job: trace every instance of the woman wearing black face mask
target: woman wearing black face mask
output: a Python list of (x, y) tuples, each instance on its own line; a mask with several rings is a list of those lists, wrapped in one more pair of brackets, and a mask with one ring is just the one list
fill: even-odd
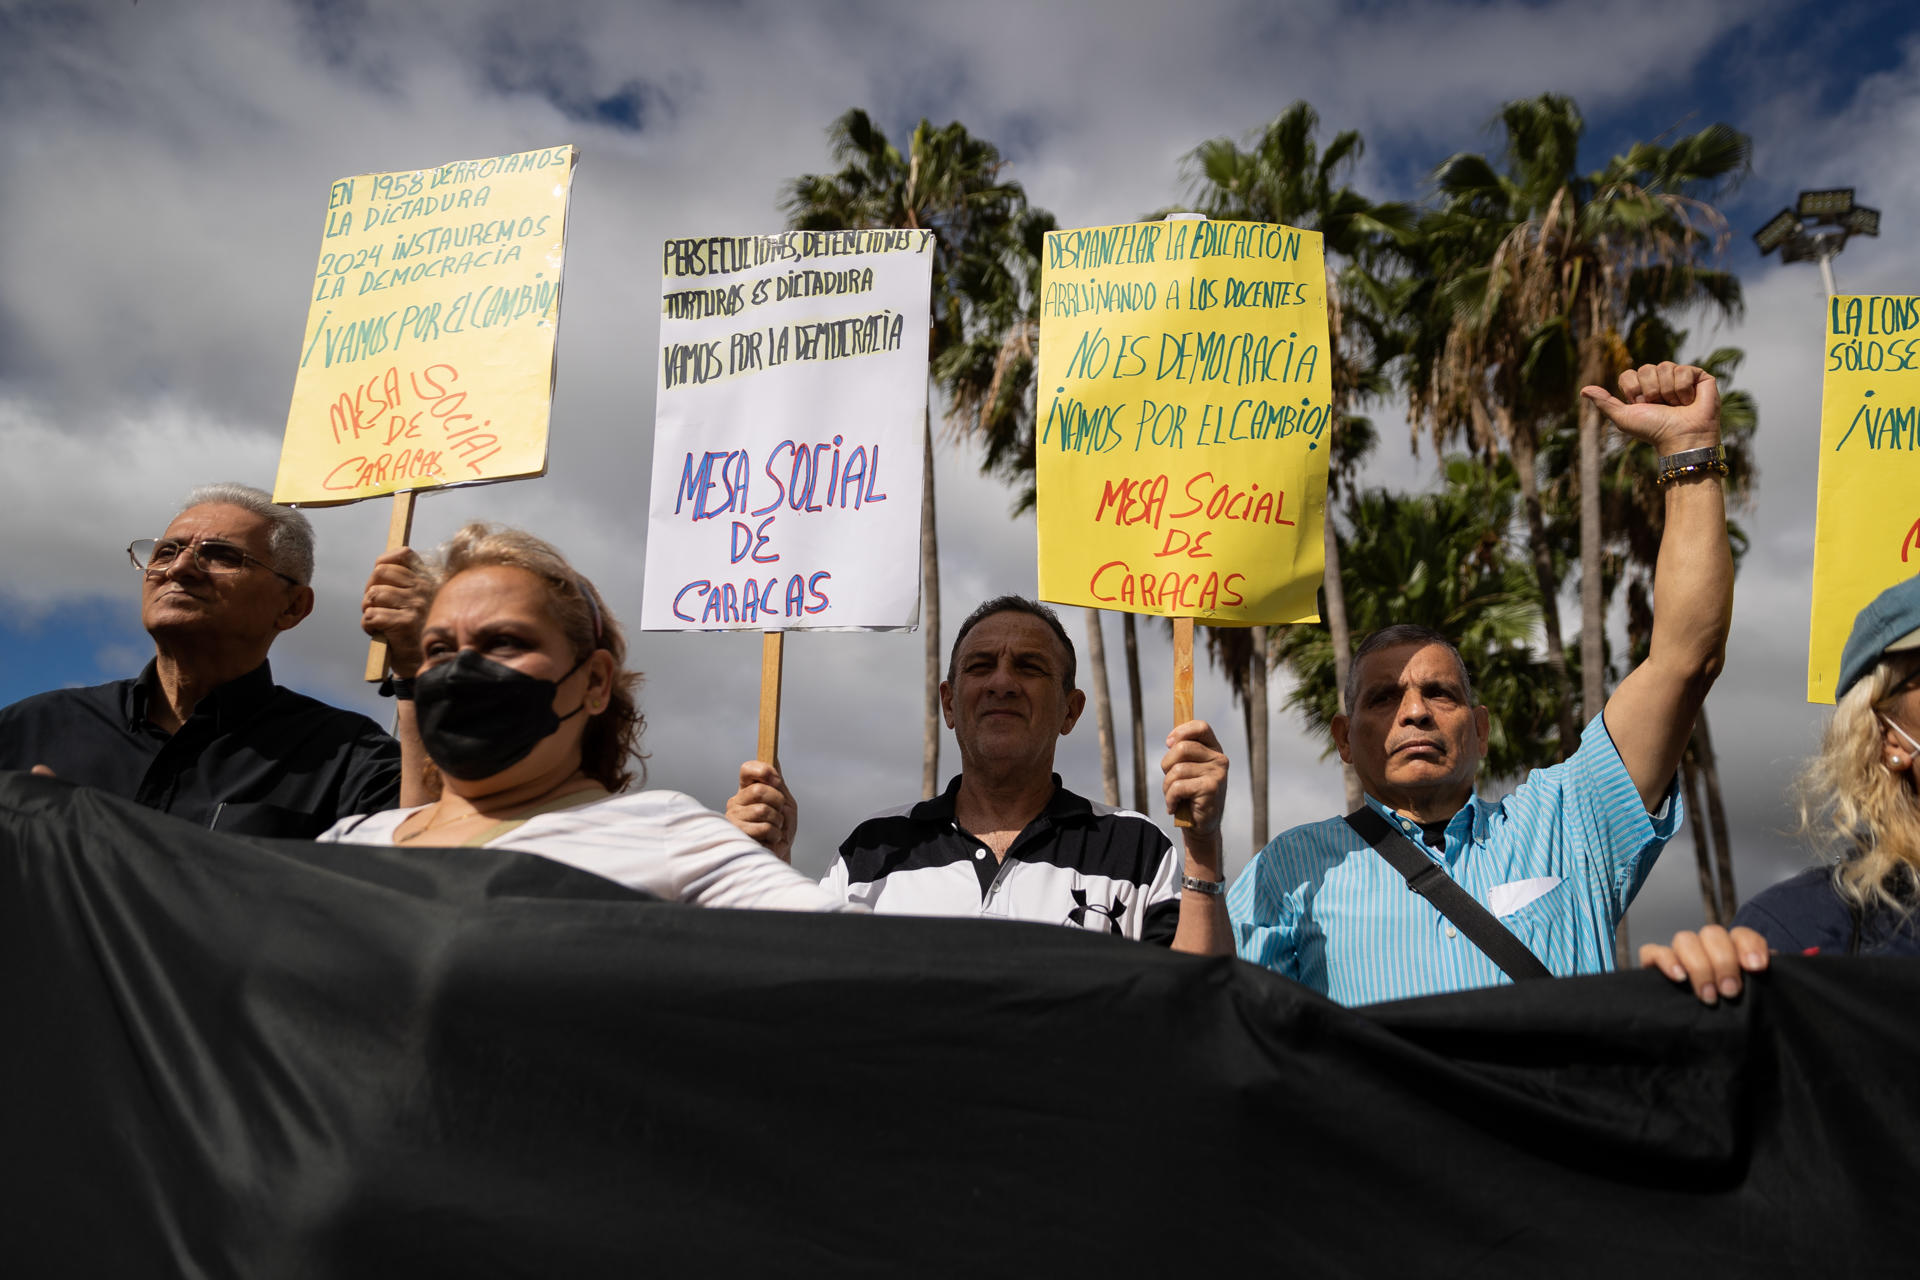
[[(633, 695), (641, 677), (623, 669), (626, 641), (595, 590), (554, 548), (529, 534), (474, 523), (451, 539), (436, 570), (408, 553), (390, 553), (377, 564), (363, 603), (363, 625), (388, 642), (396, 673), (418, 672), (398, 685), (414, 706), (401, 717), (403, 750), (424, 750), (442, 777), (442, 792), (432, 803), (343, 820), (320, 839), (375, 844), (509, 847), (563, 861), (663, 898), (723, 906), (839, 910), (842, 904), (691, 798), (674, 792), (628, 791), (643, 721)], [(409, 778), (421, 773), (419, 760), (408, 760)]]
[(1740, 993), (1743, 973), (1765, 969), (1770, 952), (1920, 957), (1920, 712), (1920, 576), (1890, 587), (1860, 612), (1842, 652), (1834, 709), (1819, 754), (1805, 764), (1797, 784), (1802, 829), (1824, 856), (1822, 865), (1760, 892), (1740, 908), (1730, 929), (1712, 925), (1678, 934), (1670, 945), (1643, 945), (1640, 963), (1690, 985), (1706, 1004)]

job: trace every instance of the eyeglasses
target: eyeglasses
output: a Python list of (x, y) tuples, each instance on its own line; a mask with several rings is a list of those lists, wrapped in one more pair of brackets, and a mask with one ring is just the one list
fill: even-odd
[(249, 564), (259, 565), (292, 585), (300, 585), (297, 579), (283, 573), (234, 544), (216, 540), (203, 540), (184, 544), (174, 539), (137, 539), (126, 548), (134, 568), (144, 573), (162, 574), (169, 570), (183, 551), (187, 552), (198, 569), (212, 575), (239, 573)]

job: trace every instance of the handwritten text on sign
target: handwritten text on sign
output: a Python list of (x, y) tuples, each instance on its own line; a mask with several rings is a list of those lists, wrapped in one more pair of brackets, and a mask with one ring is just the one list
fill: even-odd
[(1040, 594), (1050, 601), (1226, 623), (1313, 621), (1324, 560), (1322, 533), (1329, 434), (1330, 393), (1324, 262), (1320, 234), (1272, 224), (1181, 220), (1049, 233), (1043, 266), (1037, 444)]
[(924, 231), (858, 231), (674, 240), (665, 243), (660, 364), (642, 626), (659, 630), (900, 628), (917, 621), (924, 417), (926, 409), (932, 234)]
[(544, 471), (568, 198), (576, 150), (557, 147), (431, 169), (345, 178), (333, 184), (274, 497), (281, 501), (319, 503), (348, 501), (402, 490), (537, 475)]
[(1833, 703), (1841, 652), (1857, 612), (1885, 588), (1920, 572), (1920, 296), (1837, 296), (1828, 301), (1807, 693), (1809, 702)]

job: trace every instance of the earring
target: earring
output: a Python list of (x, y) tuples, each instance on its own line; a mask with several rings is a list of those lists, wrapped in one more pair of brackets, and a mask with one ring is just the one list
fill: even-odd
[(1904, 757), (1896, 753), (1891, 756), (1889, 762), (1889, 769), (1896, 771), (1902, 769), (1907, 763)]

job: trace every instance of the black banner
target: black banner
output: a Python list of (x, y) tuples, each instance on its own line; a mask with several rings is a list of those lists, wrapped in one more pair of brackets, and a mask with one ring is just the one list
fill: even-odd
[(9, 1168), (0, 1210), (0, 1265), (8, 1276), (1172, 1275), (1245, 1263), (1292, 1275), (1908, 1275), (1907, 1225), (1920, 1175), (1920, 968), (1901, 960), (1784, 959), (1737, 1003), (1709, 1010), (1651, 973), (1550, 982), (1346, 1011), (1238, 960), (1202, 960), (1061, 927), (702, 910), (653, 902), (543, 859), (490, 851), (401, 851), (220, 836), (59, 781), (0, 774), (0, 1146)]

